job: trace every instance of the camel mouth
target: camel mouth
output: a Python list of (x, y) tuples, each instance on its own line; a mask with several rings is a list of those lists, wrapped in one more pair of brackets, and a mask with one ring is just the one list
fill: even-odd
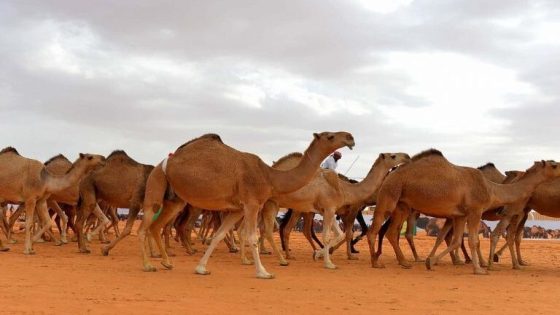
[(353, 143), (345, 145), (351, 150), (353, 150), (353, 148), (355, 145), (355, 143)]

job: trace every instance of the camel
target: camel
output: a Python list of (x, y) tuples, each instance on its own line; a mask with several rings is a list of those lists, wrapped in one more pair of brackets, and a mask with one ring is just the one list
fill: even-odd
[[(558, 206), (560, 201), (560, 178), (541, 183), (527, 199), (515, 204), (508, 206), (504, 209), (502, 218), (492, 233), (491, 239), (490, 256), (490, 267), (492, 266), (492, 262), (496, 262), (504, 248), (494, 255), (494, 252), (500, 235), (507, 229), (507, 235), (506, 240), (511, 256), (513, 269), (521, 269), (521, 266), (529, 265), (521, 258), (520, 245), (523, 234), (523, 230), (529, 211), (534, 210), (541, 214), (552, 217), (560, 217), (560, 207)], [(510, 175), (514, 177), (513, 181), (519, 181), (526, 175), (518, 172)], [(512, 250), (515, 242), (516, 251)]]
[[(493, 163), (489, 162), (484, 165), (477, 167), (486, 179), (494, 183), (502, 184), (511, 183), (511, 179), (499, 171)], [(428, 256), (430, 257), (434, 256), (438, 247), (444, 239), (449, 247), (453, 233), (453, 224), (452, 219), (446, 218), (444, 224), (445, 225), (439, 227), (438, 237), (433, 248)], [(465, 258), (465, 262), (459, 258), (458, 253), (451, 252), (449, 253), (454, 264), (462, 264), (472, 262), (464, 245), (464, 241), (462, 237), (461, 242), (461, 249)], [(503, 211), (503, 207), (497, 207), (499, 208), (485, 210), (482, 215), (482, 219), (486, 220), (499, 220), (501, 217), (500, 212)], [(481, 221), (478, 233), (487, 238), (490, 230), (483, 221), (482, 223)], [(481, 255), (479, 259), (482, 266), (486, 266), (487, 264)], [(441, 217), (438, 222), (442, 222)]]
[[(144, 218), (138, 232), (145, 271), (156, 271), (148, 259), (144, 246), (147, 231), (149, 228), (163, 257), (162, 265), (170, 270), (172, 265), (162, 243), (159, 232), (187, 203), (199, 208), (220, 211), (231, 211), (222, 224), (195, 270), (197, 274), (206, 275), (210, 273), (206, 267), (209, 257), (217, 245), (236, 222), (245, 216), (245, 235), (251, 247), (256, 269), (257, 278), (271, 279), (273, 275), (266, 271), (259, 258), (256, 231), (259, 212), (267, 200), (277, 195), (294, 191), (302, 187), (313, 178), (324, 158), (335, 150), (346, 146), (351, 149), (355, 144), (353, 136), (346, 132), (325, 132), (313, 135), (313, 140), (298, 165), (289, 171), (281, 171), (271, 168), (255, 155), (239, 151), (224, 144), (217, 134), (208, 134), (192, 140), (179, 147), (175, 153), (156, 166), (148, 178), (144, 203)], [(175, 198), (165, 198), (169, 187), (172, 191)]]
[(73, 163), (71, 168), (63, 175), (53, 175), (46, 168), (44, 164), (36, 160), (23, 157), (11, 146), (0, 151), (0, 202), (25, 203), (26, 223), (26, 232), (24, 250), (24, 254), (35, 254), (32, 246), (31, 229), (36, 208), (43, 225), (42, 227), (33, 239), (39, 238), (45, 231), (50, 231), (51, 221), (48, 215), (47, 202), (48, 197), (52, 194), (60, 192), (76, 184), (94, 168), (104, 163), (105, 159), (102, 155), (86, 154), (80, 153), (79, 158)]
[(119, 150), (114, 150), (107, 158), (104, 166), (96, 170), (87, 176), (80, 184), (80, 203), (78, 210), (76, 224), (76, 228), (78, 232), (78, 244), (80, 253), (91, 253), (87, 247), (83, 235), (83, 225), (85, 221), (93, 211), (98, 211), (102, 214), (97, 216), (103, 218), (96, 230), (101, 231), (109, 221), (102, 213), (96, 202), (102, 201), (108, 206), (129, 209), (129, 213), (124, 230), (112, 241), (107, 245), (101, 248), (102, 255), (107, 256), (109, 252), (117, 243), (130, 234), (134, 222), (142, 206), (146, 182), (147, 177), (153, 169), (153, 166), (139, 163), (128, 156), (125, 151)]
[[(315, 176), (311, 182), (298, 190), (287, 194), (280, 194), (266, 202), (263, 211), (263, 219), (265, 223), (265, 235), (272, 247), (275, 254), (279, 256), (282, 265), (287, 264), (273, 240), (272, 231), (274, 221), (280, 207), (291, 208), (298, 212), (316, 212), (323, 215), (323, 241), (324, 247), (321, 252), (317, 251), (315, 256), (323, 254), (324, 267), (328, 269), (336, 269), (330, 258), (330, 248), (343, 240), (341, 239), (331, 241), (330, 236), (331, 228), (338, 232), (340, 236), (344, 237), (336, 223), (335, 216), (338, 210), (342, 215), (352, 210), (354, 218), (364, 202), (371, 199), (387, 174), (392, 168), (400, 164), (408, 162), (410, 158), (406, 153), (381, 153), (376, 159), (366, 177), (361, 182), (353, 184), (346, 180), (342, 180), (332, 170), (322, 170)], [(273, 167), (280, 169), (289, 169), (302, 158), (300, 154), (291, 154), (279, 160)], [(352, 238), (352, 230), (350, 226), (348, 241), (348, 255), (351, 260), (350, 242)], [(286, 252), (289, 253), (288, 239), (284, 239), (285, 245)], [(242, 258), (245, 247), (241, 246)], [(284, 237), (285, 238), (289, 231), (284, 230)], [(357, 209), (351, 207), (355, 205), (360, 205)]]
[(372, 267), (383, 268), (375, 249), (375, 239), (387, 214), (391, 214), (392, 221), (387, 232), (387, 236), (395, 252), (400, 265), (406, 268), (410, 267), (398, 245), (398, 227), (413, 209), (430, 216), (452, 218), (454, 231), (452, 244), (436, 257), (429, 257), (426, 261), (427, 268), (431, 269), (440, 258), (459, 247), (466, 221), (468, 226), (469, 238), (469, 246), (472, 254), (473, 270), (475, 274), (487, 274), (487, 271), (481, 268), (477, 251), (479, 241), (477, 232), (482, 214), (486, 210), (517, 202), (529, 196), (538, 184), (560, 175), (560, 169), (555, 161), (535, 162), (522, 179), (512, 184), (503, 185), (494, 183), (484, 177), (480, 170), (468, 167), (457, 166), (449, 162), (439, 150), (431, 149), (415, 155), (410, 163), (402, 166), (387, 177), (379, 191), (374, 220), (368, 232), (368, 240), (370, 248)]

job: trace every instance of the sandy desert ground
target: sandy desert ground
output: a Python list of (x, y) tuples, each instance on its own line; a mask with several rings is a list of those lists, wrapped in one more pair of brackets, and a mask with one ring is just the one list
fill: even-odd
[[(91, 243), (92, 255), (78, 254), (75, 242), (58, 248), (48, 243), (35, 245), (36, 256), (22, 255), (23, 234), (15, 234), (19, 242), (11, 246), (11, 252), (0, 253), (1, 264), (0, 313), (5, 314), (198, 314), (323, 314), (327, 313), (380, 314), (474, 314), (478, 313), (493, 314), (557, 313), (560, 306), (558, 301), (560, 274), (560, 241), (525, 240), (522, 246), (526, 258), (532, 265), (520, 271), (511, 269), (508, 255), (489, 276), (473, 276), (471, 266), (453, 266), (447, 257), (434, 271), (427, 271), (422, 263), (417, 263), (410, 271), (397, 266), (391, 247), (385, 243), (383, 260), (387, 266), (386, 270), (370, 268), (369, 255), (365, 240), (359, 244), (360, 260), (348, 261), (343, 251), (337, 251), (334, 256), (338, 270), (325, 270), (320, 262), (312, 261), (310, 248), (302, 234), (293, 232), (293, 251), (295, 258), (287, 268), (279, 266), (274, 256), (264, 256), (263, 261), (268, 270), (276, 274), (276, 280), (261, 280), (254, 278), (254, 267), (240, 265), (238, 254), (229, 253), (224, 243), (219, 246), (209, 263), (210, 276), (196, 276), (193, 272), (201, 252), (189, 257), (176, 245), (175, 269), (171, 271), (163, 270), (153, 273), (142, 272), (136, 236), (130, 237), (114, 249), (109, 257), (100, 256), (98, 240)], [(420, 254), (426, 255), (434, 240), (420, 232), (417, 241)], [(482, 241), (484, 253), (488, 251), (488, 239)], [(196, 243), (197, 249), (203, 249), (202, 244)]]

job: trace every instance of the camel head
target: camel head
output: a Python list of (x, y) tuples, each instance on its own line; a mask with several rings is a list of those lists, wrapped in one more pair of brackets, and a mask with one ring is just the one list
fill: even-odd
[(343, 147), (347, 147), (352, 150), (355, 144), (352, 134), (345, 132), (323, 132), (319, 133), (314, 133), (314, 139), (313, 143), (319, 145), (325, 153), (330, 153), (338, 149)]
[(79, 153), (79, 157), (73, 164), (73, 166), (82, 165), (88, 170), (92, 170), (99, 166), (103, 166), (105, 163), (105, 157), (101, 155), (83, 153)]
[(526, 170), (525, 175), (537, 173), (543, 173), (545, 177), (549, 179), (553, 178), (560, 177), (560, 168), (557, 162), (556, 162), (552, 160), (548, 160), (548, 161), (543, 160), (541, 161), (535, 161), (533, 165), (528, 169)]
[(374, 163), (374, 166), (379, 165), (384, 165), (383, 169), (387, 169), (390, 172), (394, 170), (400, 166), (400, 165), (405, 164), (411, 161), (411, 159), (409, 155), (405, 153), (380, 153), (378, 157)]

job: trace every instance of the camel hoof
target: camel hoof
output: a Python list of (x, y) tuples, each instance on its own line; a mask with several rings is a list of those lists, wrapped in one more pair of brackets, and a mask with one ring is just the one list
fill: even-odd
[(2, 247), (1, 249), (0, 247), (0, 252), (6, 252), (10, 250), (10, 248), (6, 247)]
[(92, 253), (91, 252), (89, 249), (79, 249), (79, 253), (88, 254)]
[(45, 240), (41, 238), (40, 238), (35, 241), (33, 242), (36, 243), (45, 243)]
[(66, 239), (62, 239), (60, 240), (62, 244), (68, 244), (68, 240)]
[(231, 248), (230, 250), (229, 248), (229, 253), (238, 253), (239, 251), (239, 249), (237, 248)]
[(493, 262), (499, 262), (499, 258), (499, 257), (501, 257), (496, 254), (494, 254), (493, 258)]
[(521, 266), (519, 265), (514, 265), (513, 264), (512, 269), (517, 270), (522, 270)]
[(530, 266), (530, 264), (524, 261), (520, 261), (519, 264), (522, 266)]
[(313, 253), (313, 260), (316, 261), (321, 258), (323, 258), (323, 251), (321, 250), (315, 250)]
[(399, 263), (402, 268), (405, 269), (410, 269), (412, 268), (412, 264), (402, 261), (404, 262), (401, 262)]
[(173, 264), (165, 262), (162, 261), (161, 263), (163, 267), (164, 267), (168, 270), (172, 270), (173, 268)]
[(17, 242), (17, 240), (13, 239), (11, 239), (7, 242), (10, 244), (16, 244)]
[(157, 270), (154, 266), (150, 265), (146, 265), (143, 267), (143, 271), (146, 272), (156, 272)]
[(288, 266), (289, 264), (289, 262), (287, 261), (281, 261), (280, 264), (280, 266)]
[(65, 244), (61, 241), (56, 241), (54, 245), (57, 246), (61, 246)]
[(469, 262), (467, 262), (460, 260), (455, 260), (454, 262), (453, 260), (453, 265), (464, 265)]
[(243, 261), (242, 259), (242, 265), (253, 265), (253, 261), (252, 261), (248, 259), (244, 259)]
[(331, 269), (332, 270), (337, 269), (337, 266), (332, 263), (325, 263), (324, 267), (327, 269)]
[(472, 262), (472, 260), (470, 259), (466, 259), (464, 262), (464, 264), (471, 264)]
[(162, 257), (161, 254), (152, 254), (154, 253), (150, 254), (150, 257), (153, 258), (161, 258)]
[(193, 255), (198, 252), (197, 251), (196, 249), (191, 249), (193, 250), (186, 250), (186, 253), (189, 255)]
[(35, 251), (32, 249), (27, 250), (27, 249), (22, 252), (26, 255), (35, 255)]
[(479, 269), (475, 269), (474, 272), (475, 275), (488, 275), (488, 271), (484, 269), (480, 268)]
[(432, 267), (433, 269), (433, 264), (432, 257), (428, 257), (425, 262), (425, 263), (427, 270), (433, 270)]
[(486, 268), (488, 267), (488, 263), (481, 261), (480, 264), (481, 267)]
[(207, 269), (203, 266), (197, 266), (195, 270), (195, 273), (201, 275), (210, 275), (210, 271), (206, 270)]
[(382, 269), (386, 267), (385, 266), (383, 263), (377, 262), (373, 262), (372, 265), (373, 268), (378, 268)]
[(108, 256), (109, 254), (109, 249), (105, 247), (102, 247), (101, 250), (101, 254), (104, 256)]
[(274, 274), (273, 274), (266, 272), (261, 272), (263, 273), (258, 273), (257, 276), (258, 279), (273, 279), (275, 277)]
[(359, 260), (359, 257), (354, 255), (350, 255), (349, 257), (348, 255), (348, 260)]

